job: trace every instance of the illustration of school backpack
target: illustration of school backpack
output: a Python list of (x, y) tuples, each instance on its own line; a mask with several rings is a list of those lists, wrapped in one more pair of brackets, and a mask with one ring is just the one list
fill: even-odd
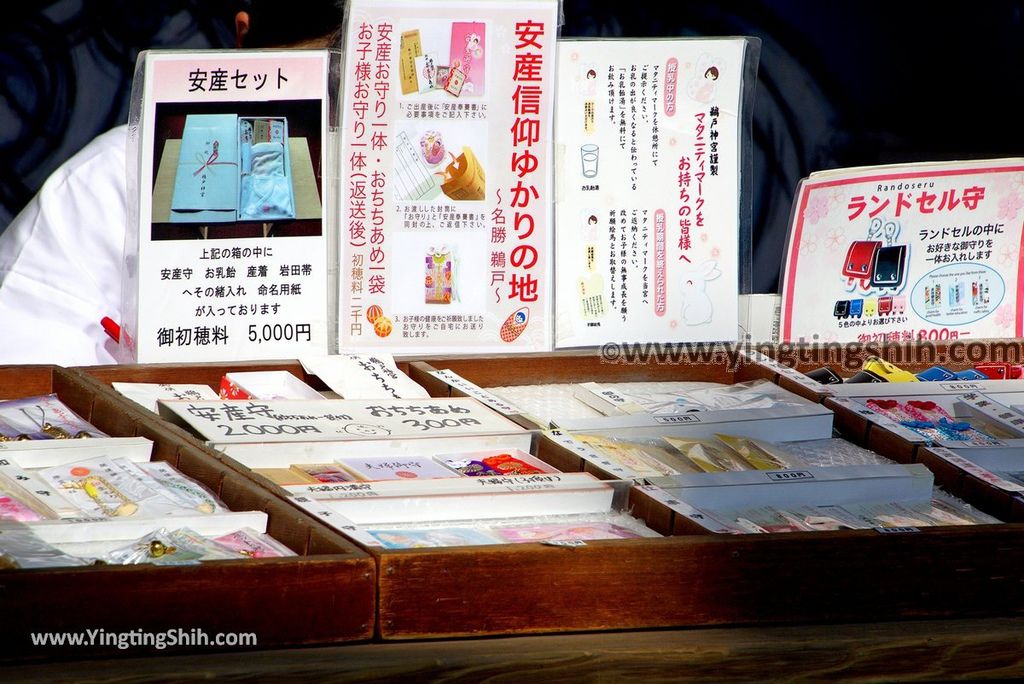
[(868, 231), (868, 240), (854, 241), (849, 248), (842, 269), (842, 274), (848, 278), (847, 285), (852, 285), (855, 280), (859, 280), (861, 289), (876, 288), (889, 288), (898, 289), (904, 282), (907, 245), (892, 245), (893, 240), (898, 237), (901, 227), (894, 221), (883, 222), (880, 218), (873, 218)]
[(878, 249), (881, 247), (881, 243), (876, 241), (854, 241), (850, 246), (842, 270), (842, 274), (848, 277), (848, 285), (852, 284), (854, 280), (861, 279), (862, 285), (871, 279), (873, 266)]
[(870, 281), (872, 287), (898, 288), (902, 285), (904, 277), (904, 268), (906, 257), (906, 245), (880, 247), (876, 253)]

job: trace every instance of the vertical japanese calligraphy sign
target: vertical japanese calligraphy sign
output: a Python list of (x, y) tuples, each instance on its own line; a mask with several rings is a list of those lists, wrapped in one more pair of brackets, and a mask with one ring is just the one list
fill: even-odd
[(124, 360), (140, 362), (216, 361), (234, 359), (284, 358), (327, 353), (332, 312), (328, 307), (328, 245), (334, 196), (325, 176), (330, 66), (339, 54), (323, 50), (224, 51), (174, 52), (149, 51), (140, 56), (133, 96), (128, 156), (138, 164), (129, 170), (129, 227), (126, 251), (121, 349)]
[(552, 258), (552, 102), (558, 3), (550, 0), (415, 2), (407, 0), (352, 0), (348, 9), (342, 108), (339, 311), (339, 344), (342, 350), (384, 348), (417, 351), (508, 352), (546, 350), (551, 346)]
[(813, 343), (941, 341), (1022, 336), (1022, 293), (1024, 282), (1020, 259), (1024, 236), (1024, 159), (1006, 159), (835, 170), (814, 174), (802, 182), (796, 196), (783, 273), (781, 336), (786, 341)]

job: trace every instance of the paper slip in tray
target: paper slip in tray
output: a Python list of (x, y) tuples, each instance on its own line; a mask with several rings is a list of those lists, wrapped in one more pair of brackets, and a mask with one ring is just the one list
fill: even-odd
[(245, 467), (255, 469), (289, 467), (293, 464), (330, 462), (339, 459), (388, 456), (398, 458), (404, 458), (410, 455), (429, 457), (450, 453), (497, 449), (516, 449), (530, 451), (534, 433), (522, 432), (518, 434), (474, 435), (418, 438), (414, 439), (379, 439), (305, 442), (225, 443), (210, 442), (210, 446), (223, 452)]
[(84, 440), (35, 440), (0, 442), (0, 466), (9, 464), (25, 468), (42, 468), (68, 464), (103, 456), (111, 458), (124, 458), (134, 462), (148, 462), (151, 457), (153, 441), (142, 437), (107, 437)]
[(248, 526), (261, 532), (266, 530), (268, 514), (257, 511), (235, 512), (228, 511), (215, 514), (180, 515), (171, 517), (88, 521), (78, 522), (56, 520), (22, 523), (47, 543), (58, 545), (68, 543), (101, 541), (131, 541), (142, 537), (162, 527), (175, 529), (186, 527), (204, 536), (217, 536), (229, 533)]
[(723, 510), (752, 505), (780, 505), (789, 506), (855, 503), (865, 501), (898, 501), (910, 499), (926, 500), (932, 495), (933, 477), (924, 465), (882, 465), (829, 467), (806, 467), (798, 470), (725, 472), (709, 474), (679, 474), (667, 477), (650, 478), (651, 483), (675, 494), (692, 506), (703, 509)]
[(285, 488), (301, 498), (310, 498), (357, 524), (389, 524), (509, 518), (607, 512), (612, 509), (616, 488), (612, 482), (600, 481), (586, 473), (550, 473), (542, 475), (466, 478), (462, 477), (414, 482), (395, 482), (351, 483), (289, 486)]
[(558, 427), (565, 431), (577, 433), (602, 433), (614, 432), (615, 436), (624, 438), (657, 435), (672, 435), (696, 437), (713, 437), (715, 433), (726, 431), (730, 434), (762, 439), (774, 439), (781, 433), (793, 440), (823, 438), (831, 435), (833, 416), (831, 411), (821, 405), (809, 404), (805, 406), (790, 406), (756, 409), (731, 409), (666, 415), (635, 414), (586, 419), (562, 420)]

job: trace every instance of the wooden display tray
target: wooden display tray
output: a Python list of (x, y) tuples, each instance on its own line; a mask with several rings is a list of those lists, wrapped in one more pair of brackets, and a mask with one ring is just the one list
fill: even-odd
[[(900, 463), (922, 463), (935, 475), (935, 485), (1005, 522), (1024, 522), (1024, 496), (997, 487), (937, 455), (926, 441), (912, 442), (896, 431), (875, 422), (864, 413), (870, 409), (827, 397), (823, 403), (835, 413), (836, 428), (846, 439)], [(884, 391), (880, 391), (879, 396), (884, 397)]]
[[(982, 361), (1005, 361), (1013, 363), (1024, 363), (1024, 345), (1018, 340), (973, 340), (957, 342), (897, 343), (881, 344), (877, 343), (818, 345), (783, 344), (772, 346), (759, 346), (758, 350), (801, 375), (827, 365), (834, 368), (844, 377), (850, 377), (860, 369), (864, 360), (870, 356), (877, 356), (903, 369), (916, 374), (936, 365), (941, 365), (953, 371), (967, 370)], [(782, 387), (803, 397), (820, 402), (833, 395), (842, 396), (841, 385), (823, 385), (810, 378), (801, 379), (791, 373), (782, 373), (777, 369), (756, 363), (771, 379)], [(948, 383), (969, 386), (992, 381), (953, 380)]]
[[(466, 396), (463, 392), (435, 376), (434, 372), (446, 369), (485, 389), (489, 387), (557, 383), (577, 383), (593, 381), (604, 383), (654, 381), (690, 381), (732, 384), (762, 380), (774, 381), (777, 375), (769, 368), (731, 356), (726, 351), (718, 351), (712, 362), (686, 364), (660, 363), (635, 363), (623, 364), (611, 362), (596, 354), (562, 353), (513, 357), (470, 357), (437, 359), (409, 362), (409, 375), (433, 396)], [(565, 471), (587, 471), (603, 479), (615, 479), (617, 475), (581, 457), (544, 435), (535, 448), (538, 456), (558, 469)], [(531, 429), (544, 429), (526, 416), (510, 415), (508, 417)], [(614, 433), (603, 432), (604, 436), (615, 437)], [(714, 348), (709, 345), (705, 348), (709, 353)]]
[[(847, 439), (900, 463), (922, 463), (932, 471), (937, 485), (996, 517), (1009, 522), (1024, 522), (1024, 496), (998, 488), (942, 458), (932, 451), (925, 440), (911, 441), (898, 431), (871, 420), (870, 410), (843, 396), (842, 385), (813, 387), (814, 383), (777, 371), (773, 380), (780, 386), (804, 397), (822, 402), (834, 412), (836, 429)], [(969, 342), (953, 343), (843, 345), (839, 348), (826, 346), (782, 345), (766, 351), (797, 372), (805, 373), (828, 364), (852, 376), (868, 356), (878, 356), (910, 372), (917, 373), (938, 364), (955, 371), (968, 369), (977, 363), (991, 361), (1018, 363), (1024, 360), (1024, 345), (1018, 340), (974, 340)], [(922, 393), (927, 393), (928, 386), (941, 385), (946, 391), (971, 392), (999, 391), (1004, 380), (953, 380), (940, 383), (921, 383)], [(875, 390), (879, 397), (885, 397), (888, 383), (850, 385), (847, 390), (858, 394)], [(902, 388), (916, 383), (896, 383)]]
[[(706, 345), (691, 354), (681, 353), (676, 356), (683, 361), (667, 362), (618, 362), (619, 356), (610, 361), (597, 353), (564, 352), (486, 357), (456, 357), (409, 362), (408, 371), (411, 378), (424, 387), (434, 397), (461, 396), (466, 394), (431, 374), (439, 370), (450, 370), (481, 388), (553, 383), (578, 383), (596, 381), (608, 383), (650, 381), (688, 381), (733, 384), (758, 380), (775, 381), (777, 375), (773, 370), (746, 360), (726, 350)], [(508, 416), (530, 429), (545, 428), (524, 416)]]
[[(167, 461), (217, 494), (230, 509), (262, 511), (268, 514), (268, 533), (298, 553), (300, 557), (209, 562), (196, 566), (104, 566), (0, 571), (0, 609), (7, 637), (0, 644), (0, 660), (31, 660), (58, 657), (71, 658), (132, 653), (112, 644), (75, 647), (48, 647), (32, 645), (31, 633), (101, 630), (107, 633), (182, 631), (202, 630), (212, 638), (217, 632), (255, 633), (258, 649), (370, 639), (373, 633), (375, 597), (375, 569), (374, 560), (328, 526), (277, 499), (179, 435), (151, 414), (124, 411), (121, 398), (82, 377), (79, 373), (50, 366), (0, 366), (0, 399), (13, 399), (52, 393), (85, 419), (113, 437), (141, 436), (153, 440), (153, 459)], [(195, 651), (195, 647), (168, 646), (164, 653)], [(219, 650), (211, 646), (197, 650)]]
[[(536, 544), (397, 550), (367, 548), (378, 563), (377, 637), (386, 640), (729, 624), (755, 624), (884, 620), (912, 617), (1000, 616), (1024, 614), (1024, 525), (929, 529), (902, 535), (871, 530), (739, 536), (697, 535), (669, 509), (634, 489), (633, 512), (657, 530), (679, 535), (663, 538), (588, 542), (574, 549)], [(732, 371), (725, 365), (689, 366), (604, 364), (599, 357), (548, 355), (520, 359), (454, 359), (430, 363), (452, 369), (478, 384), (508, 384), (512, 374), (521, 382), (575, 382), (593, 380), (699, 379), (730, 383), (760, 377), (750, 365)], [(215, 385), (224, 372), (245, 369), (228, 365), (86, 368), (79, 371), (101, 381), (200, 382)], [(439, 396), (447, 396), (447, 386), (426, 374), (426, 364), (410, 363), (409, 374)], [(127, 412), (144, 411), (120, 396), (112, 397)], [(572, 460), (558, 464), (570, 470)]]

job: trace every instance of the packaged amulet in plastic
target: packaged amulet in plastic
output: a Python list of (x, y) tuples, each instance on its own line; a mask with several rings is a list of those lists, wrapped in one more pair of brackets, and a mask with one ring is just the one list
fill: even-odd
[(454, 286), (455, 282), (455, 259), (452, 250), (446, 247), (438, 249), (431, 248), (426, 255), (425, 262), (425, 303), (430, 304), (448, 304), (453, 301), (455, 292)]
[(5, 491), (0, 483), (0, 520), (10, 520), (18, 522), (26, 522), (42, 520), (47, 518), (30, 505), (28, 501), (12, 492)]
[(174, 530), (161, 528), (123, 547), (113, 550), (103, 557), (104, 561), (111, 564), (122, 565), (149, 563), (160, 565), (189, 565), (208, 560), (233, 560), (241, 557), (223, 546), (205, 538), (187, 527)]
[[(189, 511), (173, 499), (160, 493), (160, 485), (154, 482), (134, 464), (122, 459), (107, 459), (99, 458), (51, 468), (41, 471), (40, 476), (80, 508), (84, 516), (104, 518), (133, 516), (150, 517), (179, 514)], [(152, 482), (156, 487), (151, 487), (147, 482)]]
[(666, 436), (665, 441), (678, 450), (701, 470), (707, 472), (741, 471), (753, 469), (749, 463), (744, 460), (742, 456), (723, 442), (709, 439), (690, 439)]
[(41, 539), (31, 530), (23, 526), (14, 526), (10, 527), (0, 526), (0, 569), (17, 568), (43, 568), (80, 566), (89, 565), (88, 561), (65, 553)]
[(75, 413), (53, 394), (0, 402), (0, 441), (11, 439), (61, 439), (91, 437), (106, 437), (107, 435), (93, 426)]
[(27, 522), (59, 518), (60, 514), (43, 501), (41, 497), (50, 497), (51, 493), (48, 487), (43, 486), (39, 491), (33, 492), (31, 488), (33, 484), (42, 485), (39, 481), (34, 479), (28, 473), (12, 467), (2, 467), (0, 471), (0, 521), (9, 520), (17, 522)]
[(258, 532), (250, 528), (244, 528), (236, 531), (213, 539), (214, 542), (243, 557), (250, 558), (264, 558), (292, 556), (296, 555), (292, 550), (267, 535)]
[(744, 437), (738, 437), (720, 434), (714, 435), (756, 469), (761, 470), (789, 469), (794, 461), (792, 456), (785, 453), (784, 449), (773, 444)]
[(222, 503), (218, 500), (214, 494), (200, 484), (187, 478), (166, 462), (157, 461), (139, 464), (137, 467), (163, 487), (162, 495), (178, 503), (187, 509), (193, 508), (197, 511), (203, 513), (213, 513), (226, 510)]

